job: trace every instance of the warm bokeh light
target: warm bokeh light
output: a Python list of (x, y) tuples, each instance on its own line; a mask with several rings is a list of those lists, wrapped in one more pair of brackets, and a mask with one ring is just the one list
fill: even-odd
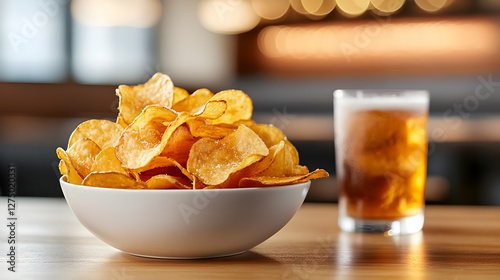
[(370, 0), (337, 0), (337, 5), (339, 9), (345, 16), (352, 17), (357, 16), (362, 14), (369, 8), (370, 4)]
[(280, 26), (271, 26), (262, 30), (258, 37), (258, 46), (263, 55), (269, 59), (269, 63), (281, 69), (305, 66), (310, 67), (314, 66), (340, 69), (353, 69), (357, 67), (375, 65), (412, 65), (416, 68), (428, 64), (443, 66), (448, 64), (467, 63), (472, 67), (481, 63), (489, 65), (498, 58), (497, 51), (500, 44), (500, 31), (498, 25), (491, 20), (476, 18), (472, 19), (445, 19), (441, 20), (429, 19), (398, 20), (394, 19), (386, 22), (368, 21), (353, 23), (312, 24), (308, 25)]
[(290, 3), (293, 9), (297, 12), (301, 14), (303, 14), (307, 15), (308, 13), (306, 9), (305, 9), (303, 5), (302, 0), (290, 0)]
[(124, 26), (144, 28), (152, 27), (158, 23), (162, 14), (162, 5), (160, 0), (73, 0), (71, 3), (71, 14), (74, 19), (83, 25), (94, 26)]
[(334, 0), (302, 0), (302, 5), (307, 12), (312, 15), (317, 16), (323, 16), (329, 14), (334, 9), (336, 5), (336, 1)]
[(290, 4), (290, 0), (252, 0), (253, 9), (259, 16), (267, 20), (274, 20), (278, 19), (284, 15), (288, 11)]
[[(389, 54), (396, 52), (401, 54), (410, 53), (431, 53), (440, 52), (444, 53), (458, 51), (491, 50), (491, 43), (498, 28), (485, 21), (443, 21), (436, 22), (432, 21), (422, 22), (396, 22), (387, 23), (382, 26), (375, 22), (368, 22), (360, 25), (340, 24), (316, 26), (312, 25), (290, 26), (271, 26), (264, 29), (259, 35), (259, 46), (263, 54), (270, 57), (304, 56), (311, 57), (335, 57), (343, 55), (342, 46), (350, 45), (366, 54)], [(463, 34), (474, 34), (474, 38), (482, 39), (479, 41), (475, 41), (463, 36)], [(359, 41), (362, 34), (367, 42)]]
[(202, 0), (199, 4), (199, 8), (198, 10), (200, 23), (208, 30), (216, 33), (227, 34), (236, 34), (245, 32), (250, 30), (257, 26), (261, 18), (255, 12), (253, 8), (251, 0), (230, 1), (210, 0)]
[[(354, 18), (360, 16), (369, 11), (377, 15), (386, 16), (396, 13), (409, 1), (403, 0), (245, 0), (231, 1), (209, 0), (200, 0), (199, 9), (199, 15), (200, 21), (205, 28), (215, 33), (230, 34), (236, 34), (248, 31), (256, 26), (260, 23), (260, 19), (271, 21), (282, 19), (288, 14), (293, 17), (300, 15), (313, 20), (320, 20), (331, 14), (336, 7), (341, 15), (350, 18)], [(412, 4), (429, 13), (433, 13), (443, 10), (455, 2), (453, 0), (415, 0)], [(292, 13), (288, 13), (291, 9)]]
[(444, 8), (449, 5), (454, 1), (452, 0), (415, 0), (415, 3), (422, 9), (427, 12), (436, 12)]
[(405, 0), (371, 0), (372, 5), (379, 11), (383, 13), (393, 13), (397, 11), (402, 7), (405, 2)]

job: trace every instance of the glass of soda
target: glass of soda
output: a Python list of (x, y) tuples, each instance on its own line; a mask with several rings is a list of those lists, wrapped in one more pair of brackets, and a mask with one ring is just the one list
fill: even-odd
[(381, 232), (389, 235), (414, 233), (422, 229), (424, 222), (424, 197), (427, 161), (427, 127), (429, 100), (429, 93), (424, 90), (335, 90), (334, 95), (334, 121), (336, 166), (339, 185), (339, 225), (342, 230), (349, 232)]

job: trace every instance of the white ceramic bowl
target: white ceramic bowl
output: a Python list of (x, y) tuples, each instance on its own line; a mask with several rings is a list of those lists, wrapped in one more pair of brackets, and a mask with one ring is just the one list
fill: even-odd
[(70, 207), (81, 223), (96, 236), (111, 246), (128, 253), (141, 256), (163, 258), (203, 258), (227, 256), (244, 252), (261, 243), (279, 231), (295, 214), (303, 202), (310, 186), (310, 182), (278, 187), (230, 189), (195, 190), (144, 190), (101, 188), (69, 184), (63, 175), (60, 180), (63, 193)]

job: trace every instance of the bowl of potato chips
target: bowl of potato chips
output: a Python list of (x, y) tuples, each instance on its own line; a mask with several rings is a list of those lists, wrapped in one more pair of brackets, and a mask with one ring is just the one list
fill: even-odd
[(167, 75), (157, 73), (144, 84), (132, 86), (120, 85), (115, 92), (119, 98), (117, 120), (89, 120), (82, 123), (71, 134), (66, 149), (58, 148), (56, 152), (60, 159), (59, 168), (62, 175), (60, 182), (65, 197), (74, 213), (85, 227), (108, 244), (123, 251), (137, 255), (168, 258), (199, 258), (229, 255), (245, 251), (267, 239), (287, 223), (303, 202), (312, 179), (328, 177), (328, 173), (320, 168), (310, 172), (306, 166), (300, 165), (298, 151), (279, 128), (266, 124), (259, 124), (252, 120), (252, 100), (241, 90), (226, 90), (214, 94), (207, 89), (200, 89), (190, 94), (186, 90), (176, 87)]

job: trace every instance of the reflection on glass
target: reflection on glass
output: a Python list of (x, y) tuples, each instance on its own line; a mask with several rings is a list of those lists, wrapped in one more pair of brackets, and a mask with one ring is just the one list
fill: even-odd
[(96, 1), (74, 0), (71, 6), (71, 14), (73, 19), (72, 38), (72, 68), (74, 77), (78, 82), (99, 84), (132, 83), (143, 82), (156, 71), (155, 60), (156, 54), (155, 43), (155, 26), (161, 18), (161, 2), (157, 0), (140, 1), (136, 0), (118, 1), (114, 0)]
[(67, 54), (65, 49), (66, 31), (65, 18), (67, 11), (67, 1), (10, 0), (0, 0), (0, 7), (0, 49), (0, 80), (16, 82), (59, 82), (66, 78)]

